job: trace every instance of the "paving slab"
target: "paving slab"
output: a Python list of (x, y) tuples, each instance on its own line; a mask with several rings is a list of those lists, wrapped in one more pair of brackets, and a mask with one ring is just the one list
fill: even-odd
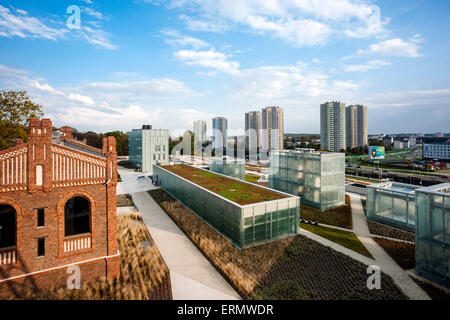
[(389, 275), (400, 289), (411, 299), (416, 300), (431, 300), (427, 293), (410, 278), (406, 271), (401, 268), (385, 251), (385, 250), (376, 243), (369, 231), (361, 200), (359, 197), (350, 197), (351, 201), (353, 225), (353, 231), (359, 239), (376, 260), (376, 265), (380, 267), (381, 271)]
[(128, 194), (141, 192), (151, 190), (158, 189), (159, 187), (154, 186), (151, 180), (147, 177), (139, 179), (138, 178), (144, 175), (140, 172), (136, 172), (132, 170), (118, 167), (118, 172), (121, 178), (122, 182), (118, 182), (116, 192), (117, 195), (124, 194)]
[(239, 295), (215, 268), (211, 264), (180, 229), (150, 196), (147, 192), (141, 192), (137, 193), (132, 193), (132, 198), (142, 217), (171, 274), (171, 278), (172, 290), (174, 299), (186, 300), (209, 299), (234, 300), (241, 299)]

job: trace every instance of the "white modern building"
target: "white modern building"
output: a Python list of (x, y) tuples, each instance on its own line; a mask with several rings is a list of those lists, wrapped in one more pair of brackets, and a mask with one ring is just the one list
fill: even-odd
[(261, 111), (251, 111), (245, 114), (245, 148), (248, 150), (252, 149), (253, 150), (257, 150), (257, 148), (261, 148), (262, 136), (262, 130), (261, 132), (262, 124)]
[(207, 142), (206, 132), (207, 130), (207, 125), (206, 121), (200, 120), (193, 122), (194, 145), (194, 155), (197, 156), (201, 157), (203, 152), (203, 144)]
[(342, 149), (346, 149), (346, 112), (345, 103), (333, 101), (334, 102), (326, 102), (320, 105), (321, 111), (321, 149), (338, 152)]
[(212, 119), (212, 125), (213, 133), (212, 131), (213, 137), (213, 147), (217, 150), (222, 148), (226, 148), (227, 142), (227, 136), (228, 122), (226, 118), (222, 117), (217, 117)]
[(440, 137), (434, 137), (432, 138), (424, 138), (422, 141), (422, 151), (424, 160), (432, 160), (436, 159), (441, 161), (450, 162), (450, 138)]
[(148, 125), (144, 125), (141, 129), (135, 129), (129, 133), (129, 161), (135, 166), (137, 170), (151, 174), (153, 174), (153, 165), (158, 163), (165, 164), (169, 164), (169, 131), (166, 129), (152, 129), (152, 126)]
[(271, 107), (263, 108), (261, 114), (261, 125), (262, 131), (261, 135), (262, 139), (261, 144), (263, 150), (271, 151), (274, 150), (284, 150), (284, 122), (283, 109), (277, 106), (273, 106)]
[(362, 105), (351, 105), (346, 108), (346, 146), (352, 148), (359, 147), (363, 147), (368, 145), (368, 126), (367, 111), (367, 107)]
[(207, 125), (206, 121), (200, 120), (198, 120), (193, 122), (193, 126), (194, 140), (199, 142), (203, 144), (204, 143), (207, 141), (206, 134), (207, 129)]

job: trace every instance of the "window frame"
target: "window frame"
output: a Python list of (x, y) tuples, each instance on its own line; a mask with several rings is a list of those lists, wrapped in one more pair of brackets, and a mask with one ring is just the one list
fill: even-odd
[[(37, 228), (41, 228), (45, 227), (45, 208), (38, 208), (36, 209), (37, 215), (36, 213), (37, 223)], [(42, 222), (42, 226), (40, 223)], [(41, 220), (40, 218), (42, 218), (42, 221)]]

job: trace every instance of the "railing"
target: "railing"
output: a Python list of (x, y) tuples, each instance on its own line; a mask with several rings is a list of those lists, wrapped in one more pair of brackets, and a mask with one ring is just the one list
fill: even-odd
[(8, 265), (15, 264), (17, 259), (17, 248), (15, 247), (10, 247), (8, 248), (0, 249), (0, 265)]
[(85, 235), (80, 235), (69, 237), (65, 239), (64, 240), (64, 253), (72, 252), (81, 250), (90, 249), (92, 243), (91, 238), (92, 238), (91, 234), (83, 234)]

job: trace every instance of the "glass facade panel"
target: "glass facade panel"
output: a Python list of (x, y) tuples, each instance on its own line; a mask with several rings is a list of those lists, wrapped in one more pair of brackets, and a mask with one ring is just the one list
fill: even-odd
[(300, 199), (297, 197), (289, 197), (273, 201), (263, 202), (242, 206), (221, 197), (214, 193), (207, 190), (156, 165), (153, 167), (154, 173), (154, 178), (158, 178), (163, 188), (173, 196), (219, 232), (230, 240), (240, 249), (264, 243), (297, 234), (298, 230), (300, 215)]
[(245, 180), (245, 162), (242, 160), (235, 159), (211, 158), (209, 161), (210, 170), (221, 174), (236, 178), (241, 180)]
[(269, 166), (269, 184), (271, 188), (295, 195), (301, 196), (303, 203), (323, 210), (329, 208), (345, 204), (345, 155), (340, 153), (318, 152), (306, 149), (292, 151), (275, 151), (271, 152)]
[(383, 223), (412, 232), (415, 232), (415, 199), (416, 197), (415, 190), (419, 188), (418, 186), (403, 184), (392, 182), (386, 182), (384, 183), (368, 185), (366, 189), (367, 193), (366, 212), (368, 218)]
[(416, 190), (416, 253), (415, 257), (416, 261), (416, 273), (440, 284), (450, 289), (450, 216), (450, 184), (441, 184)]

